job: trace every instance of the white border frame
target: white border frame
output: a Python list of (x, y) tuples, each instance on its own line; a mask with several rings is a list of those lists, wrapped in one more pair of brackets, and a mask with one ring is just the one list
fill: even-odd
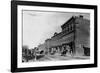
[[(67, 65), (71, 65), (86, 64), (94, 64), (94, 10), (90, 9), (86, 9), (72, 8), (63, 8), (53, 7), (49, 7), (35, 6), (28, 6), (18, 5), (18, 13), (17, 11), (18, 15), (17, 16), (18, 20), (17, 18), (18, 25), (17, 23), (18, 27), (17, 31), (18, 33), (17, 38), (18, 40), (17, 45), (18, 43), (18, 47), (17, 50), (18, 48), (17, 55), (17, 65), (18, 63), (17, 67), (18, 66), (17, 68), (23, 68), (27, 67), (25, 68), (30, 67), (39, 67), (48, 66), (52, 66)], [(62, 61), (49, 61), (45, 62), (47, 61), (41, 62), (34, 62), (26, 63), (22, 63), (22, 14), (21, 16), (22, 13), (21, 12), (23, 9), (28, 10), (35, 10), (50, 11), (54, 11), (58, 12), (56, 11), (60, 12), (58, 11), (63, 12), (79, 12), (86, 13), (90, 13), (90, 30), (91, 28), (90, 33), (90, 50), (91, 48), (90, 53), (90, 59), (86, 60), (74, 60), (74, 63), (73, 60), (64, 61), (66, 60)]]

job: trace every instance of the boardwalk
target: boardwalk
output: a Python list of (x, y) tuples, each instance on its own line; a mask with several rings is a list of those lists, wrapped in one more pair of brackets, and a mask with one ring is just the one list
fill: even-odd
[(42, 61), (53, 61), (66, 60), (66, 61), (69, 60), (78, 60), (76, 59), (81, 60), (85, 60), (91, 58), (88, 56), (66, 56), (54, 55), (44, 55), (46, 56), (39, 57), (38, 56), (36, 60), (34, 59), (29, 61), (29, 62)]

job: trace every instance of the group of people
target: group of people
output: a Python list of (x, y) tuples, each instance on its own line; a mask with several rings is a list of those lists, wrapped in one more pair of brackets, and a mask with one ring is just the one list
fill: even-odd
[(63, 47), (61, 54), (61, 56), (72, 55), (72, 48), (68, 45), (67, 45)]
[(35, 60), (33, 61), (37, 60), (37, 58), (41, 57), (39, 56), (44, 56), (44, 51), (43, 50), (39, 51), (39, 48), (35, 47), (34, 49), (28, 49), (27, 47), (23, 47), (22, 50), (22, 58), (23, 58), (22, 62), (28, 62), (30, 60)]
[(57, 53), (62, 56), (67, 56), (69, 53), (71, 56), (72, 52), (72, 48), (68, 45), (65, 45), (61, 47), (56, 47), (50, 48), (49, 54), (50, 53), (52, 55), (56, 54)]

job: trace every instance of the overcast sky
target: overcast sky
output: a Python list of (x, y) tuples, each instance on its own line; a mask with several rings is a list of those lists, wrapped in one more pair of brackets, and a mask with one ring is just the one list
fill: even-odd
[(61, 32), (61, 28), (60, 26), (65, 23), (68, 19), (74, 15), (75, 16), (82, 15), (85, 17), (83, 18), (90, 19), (90, 14), (86, 13), (85, 14), (83, 13), (74, 13), (70, 12), (70, 13), (65, 12), (67, 13), (59, 12), (51, 12), (35, 11), (25, 11), (24, 9), (23, 14), (23, 45), (27, 45), (29, 48), (33, 48), (38, 46), (40, 44), (44, 43), (45, 40), (53, 36), (54, 32), (59, 32), (57, 33)]

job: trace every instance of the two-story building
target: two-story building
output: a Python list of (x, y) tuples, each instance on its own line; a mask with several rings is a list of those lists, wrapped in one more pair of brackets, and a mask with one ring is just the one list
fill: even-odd
[(60, 54), (65, 50), (69, 50), (69, 51), (71, 54), (84, 55), (84, 50), (82, 46), (84, 46), (90, 48), (90, 20), (86, 19), (81, 15), (79, 16), (73, 16), (61, 26), (62, 30), (60, 33), (56, 33), (55, 31), (54, 35), (55, 36), (53, 36), (49, 39), (45, 40), (45, 47), (46, 51), (49, 51), (47, 52), (53, 54), (57, 53)]

